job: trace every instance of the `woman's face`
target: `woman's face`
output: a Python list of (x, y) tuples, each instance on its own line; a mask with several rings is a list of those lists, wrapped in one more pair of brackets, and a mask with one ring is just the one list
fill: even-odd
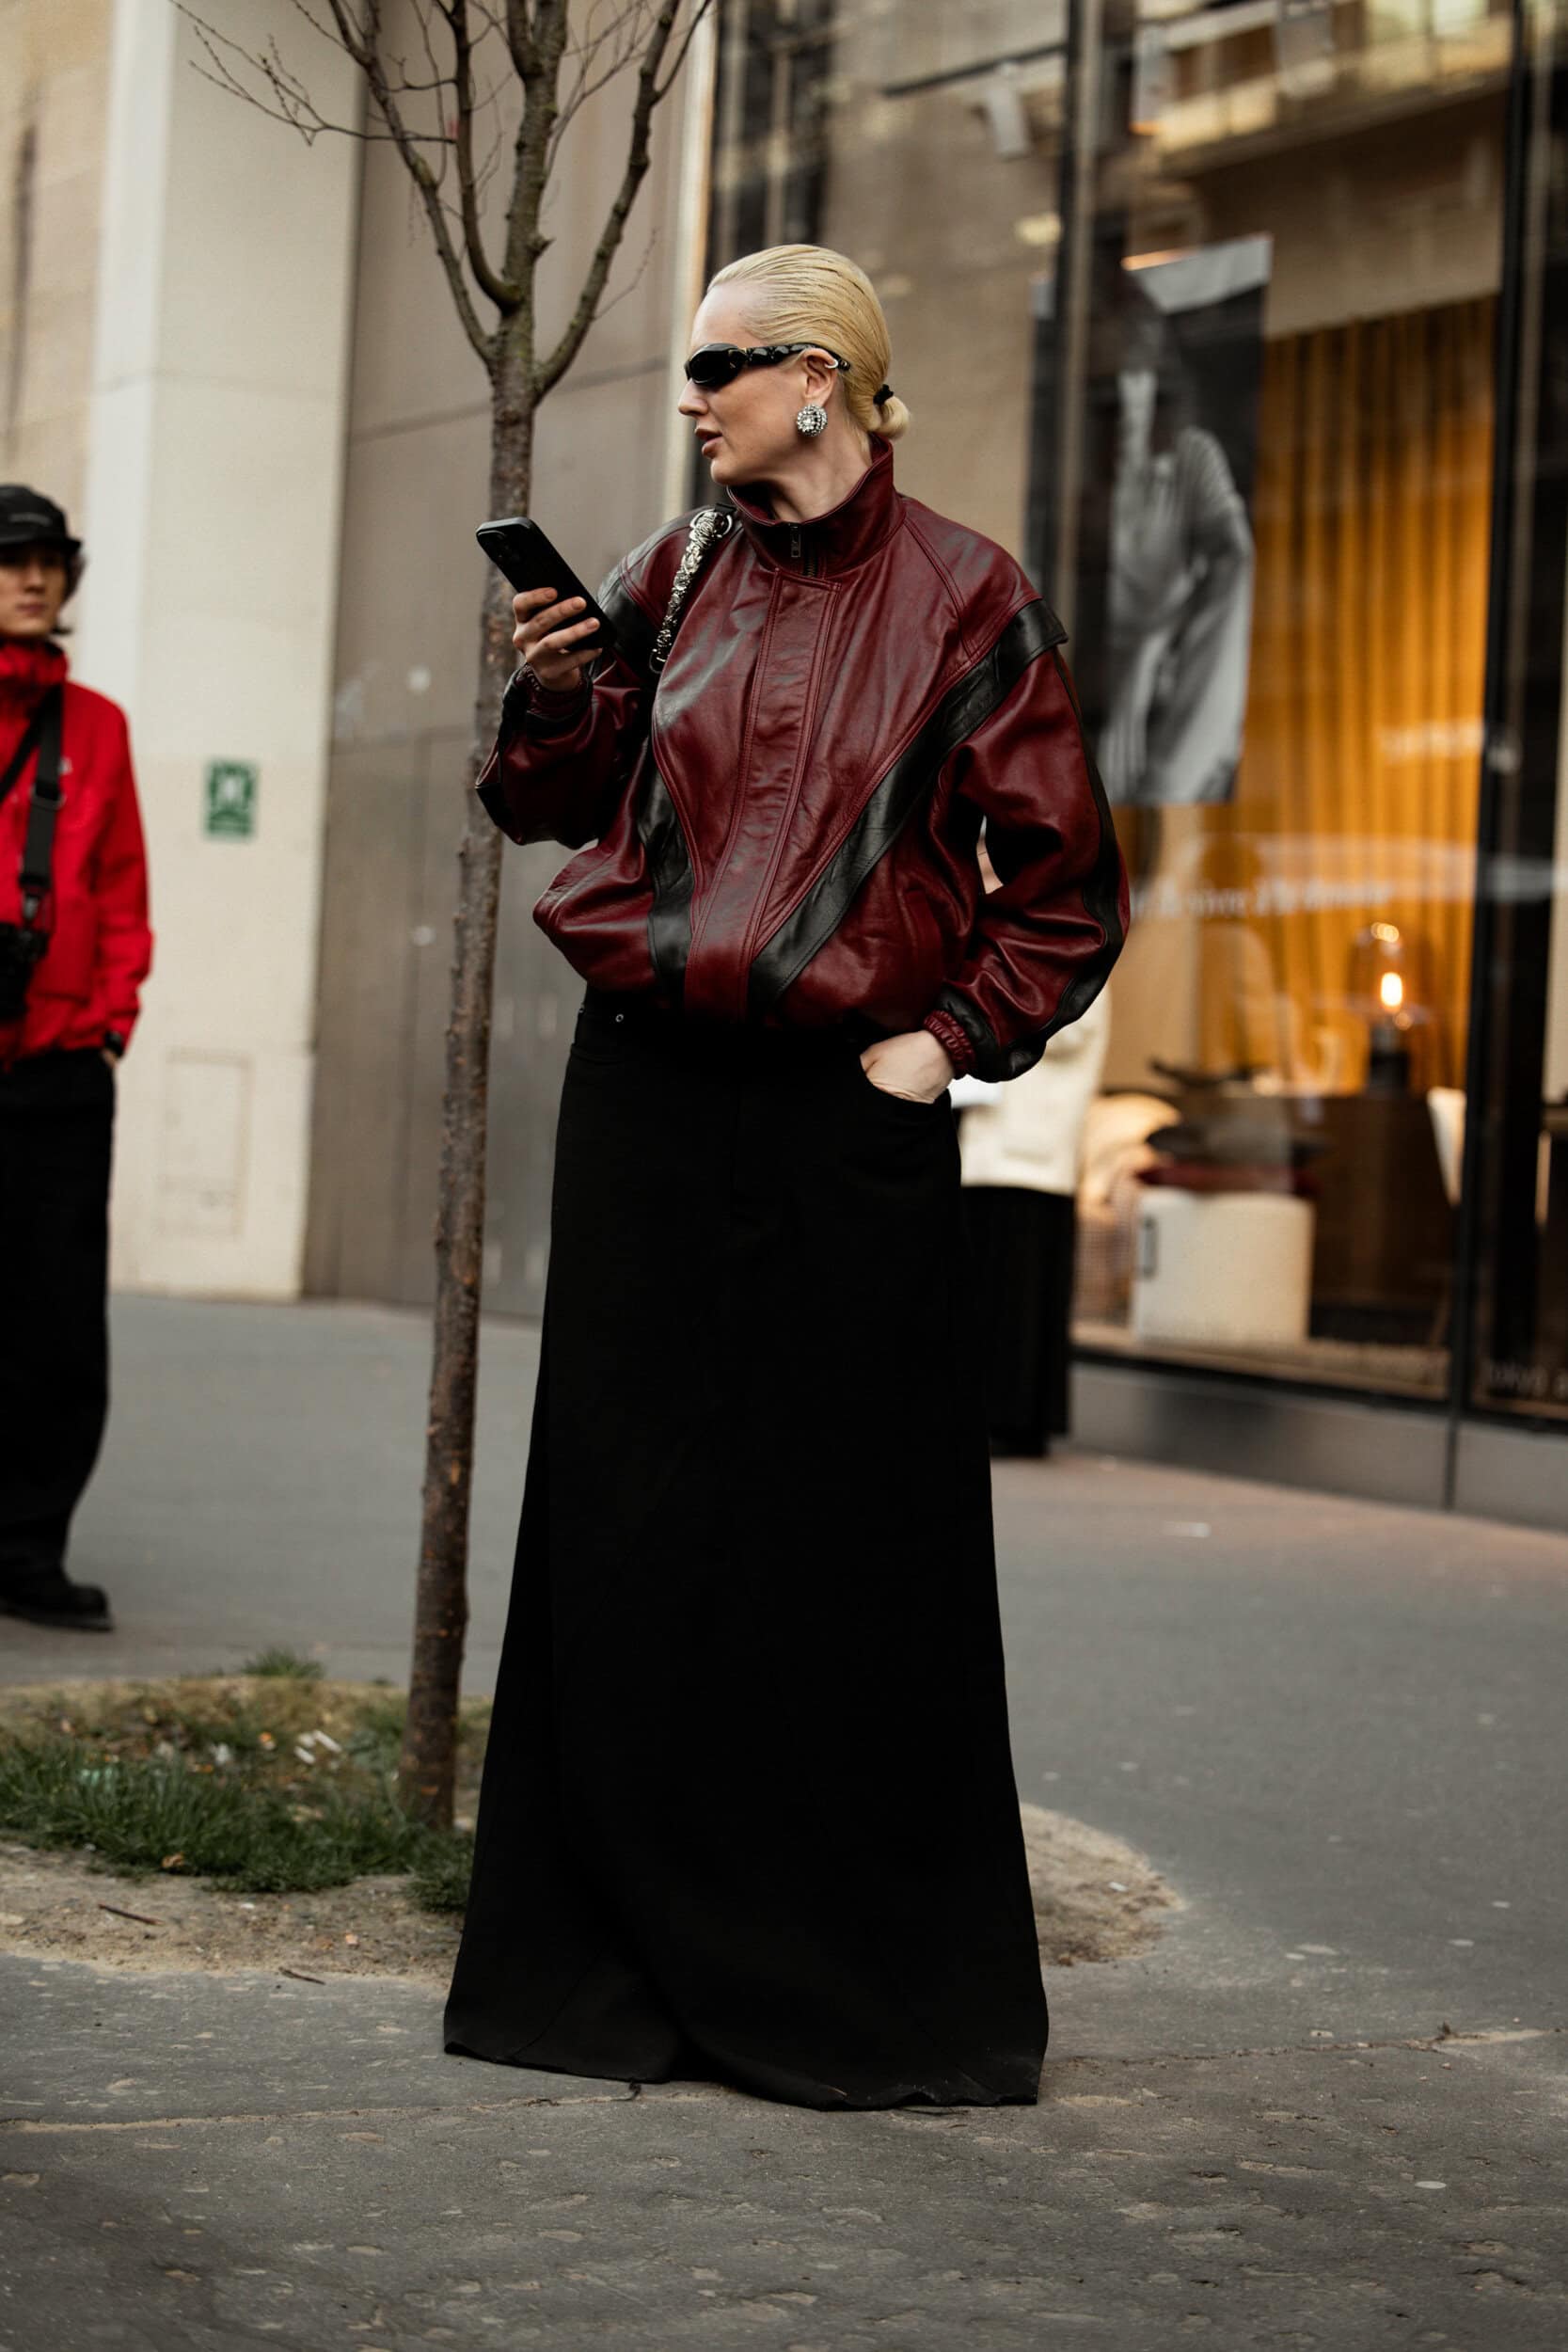
[(53, 632), (68, 593), (69, 574), (65, 554), (56, 547), (0, 548), (0, 633), (22, 639), (45, 639)]
[[(831, 431), (843, 422), (834, 397), (838, 379), (831, 366), (800, 353), (775, 366), (744, 368), (731, 384), (709, 392), (689, 382), (677, 407), (690, 421), (716, 484), (736, 485), (776, 478), (784, 468), (798, 461), (803, 445), (794, 421), (808, 400), (818, 400), (829, 411)], [(751, 347), (766, 340), (748, 319), (739, 290), (726, 285), (707, 293), (692, 324), (689, 351), (715, 342)]]

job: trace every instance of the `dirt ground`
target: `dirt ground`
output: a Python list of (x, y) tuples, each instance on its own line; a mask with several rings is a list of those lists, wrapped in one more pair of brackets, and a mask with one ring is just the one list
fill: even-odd
[[(138, 1875), (98, 1867), (87, 1852), (44, 1851), (0, 1837), (0, 1950), (136, 1969), (278, 1969), (309, 1978), (378, 1975), (437, 1985), (449, 1978), (459, 1932), (458, 1917), (421, 1910), (404, 1877), (370, 1877), (311, 1892), (247, 1895), (179, 1872)], [(318, 1765), (293, 1762), (295, 1741), (328, 1731), (346, 1743), (373, 1712), (402, 1706), (398, 1693), (373, 1686), (243, 1677), (188, 1678), (172, 1682), (76, 1684), (69, 1690), (18, 1687), (0, 1694), (0, 1736), (57, 1730), (90, 1739), (108, 1756), (134, 1757), (177, 1747), (195, 1770), (210, 1770), (213, 1736), (265, 1724), (279, 1785), (303, 1791)], [(1042, 1960), (1051, 1966), (1121, 1958), (1158, 1935), (1161, 1913), (1177, 1900), (1145, 1858), (1124, 1843), (1066, 1816), (1024, 1804), (1022, 1813)], [(475, 1810), (488, 1706), (475, 1702), (465, 1708), (457, 1797), (460, 1822), (467, 1827)]]
[[(412, 1901), (403, 1878), (365, 1878), (338, 1888), (285, 1895), (242, 1896), (184, 1877), (136, 1878), (95, 1869), (84, 1856), (0, 1842), (0, 1947), (26, 1957), (70, 1959), (135, 1969), (284, 1970), (319, 1979), (344, 1975), (377, 1975), (443, 1985), (450, 1975), (459, 1931), (456, 1917), (424, 1913)], [(1173, 1898), (1145, 1860), (1126, 1845), (1058, 1814), (1025, 1805), (1022, 1812), (1043, 1960), (1050, 1965), (1118, 1958), (1150, 1941)]]

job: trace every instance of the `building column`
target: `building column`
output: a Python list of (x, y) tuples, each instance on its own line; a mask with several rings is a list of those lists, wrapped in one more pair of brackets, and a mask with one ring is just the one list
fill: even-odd
[[(313, 145), (202, 78), (203, 54), (189, 21), (166, 0), (116, 0), (84, 532), (88, 559), (72, 656), (76, 675), (127, 707), (147, 832), (156, 953), (141, 1026), (121, 1075), (114, 1245), (117, 1287), (286, 1298), (298, 1294), (306, 1201), (323, 829), (359, 147), (352, 138), (324, 135)], [(275, 33), (329, 119), (353, 123), (360, 99), (353, 68), (283, 0), (245, 0), (230, 29), (258, 51)]]

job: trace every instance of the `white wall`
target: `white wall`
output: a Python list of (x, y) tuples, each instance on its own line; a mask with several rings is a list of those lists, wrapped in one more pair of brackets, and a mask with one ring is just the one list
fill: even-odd
[[(194, 32), (168, 0), (117, 0), (85, 515), (89, 561), (72, 660), (76, 675), (128, 708), (149, 840), (156, 956), (141, 1026), (121, 1077), (113, 1276), (119, 1287), (285, 1297), (299, 1290), (305, 1209), (325, 779), (358, 145), (325, 136), (313, 146), (201, 79)], [(203, 770), (211, 758), (251, 760), (260, 766), (257, 833), (247, 841), (203, 835)], [(288, 55), (300, 52), (301, 18), (290, 0), (245, 0), (227, 13), (253, 49), (277, 31)], [(307, 39), (312, 85), (324, 111), (352, 121), (359, 100), (352, 71), (329, 44)]]
[(98, 238), (112, 10), (111, 0), (0, 0), (0, 472), (6, 480), (28, 483), (79, 514), (97, 282)]

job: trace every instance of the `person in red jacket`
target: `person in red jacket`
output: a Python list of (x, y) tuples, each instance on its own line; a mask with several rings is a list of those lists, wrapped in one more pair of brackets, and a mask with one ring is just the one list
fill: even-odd
[[(71, 1519), (97, 1458), (107, 1410), (107, 1217), (116, 1064), (129, 1044), (150, 957), (145, 856), (125, 717), (114, 703), (67, 678), (67, 658), (55, 637), (61, 611), (81, 574), (81, 548), (57, 504), (24, 485), (0, 485), (0, 1224), (7, 1265), (6, 1311), (0, 1322), (0, 1613), (54, 1627), (108, 1629), (112, 1622), (104, 1592), (69, 1578), (64, 1563)], [(50, 769), (57, 769), (58, 813), (49, 828)]]

